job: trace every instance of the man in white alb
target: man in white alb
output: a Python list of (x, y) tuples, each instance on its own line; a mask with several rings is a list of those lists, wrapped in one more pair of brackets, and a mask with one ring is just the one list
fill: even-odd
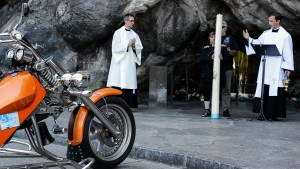
[(130, 14), (126, 14), (124, 17), (124, 26), (115, 31), (112, 42), (112, 56), (108, 79), (107, 83), (107, 87), (113, 87), (121, 89), (123, 93), (122, 97), (131, 108), (137, 108), (138, 104), (137, 97), (137, 89), (136, 64), (141, 65), (141, 52), (143, 48), (142, 44), (139, 37), (137, 33), (134, 32), (131, 28), (133, 27), (135, 19), (134, 15)]
[[(280, 25), (282, 17), (279, 13), (272, 13), (269, 17), (268, 21), (269, 23), (270, 29), (263, 32), (258, 39), (252, 39), (249, 35), (248, 31), (246, 30), (243, 31), (243, 37), (248, 40), (248, 44), (246, 47), (246, 51), (248, 55), (255, 54), (255, 52), (250, 44), (275, 44), (281, 56), (265, 56), (265, 74), (264, 78), (263, 109), (263, 114), (267, 120), (277, 120), (277, 117), (286, 117), (286, 109), (285, 94), (283, 86), (283, 79), (290, 76), (290, 72), (294, 70), (293, 45), (291, 35)], [(262, 64), (260, 64), (259, 71), (257, 79), (257, 85), (255, 95), (255, 102), (253, 108), (254, 112), (260, 112), (260, 102), (262, 86)]]

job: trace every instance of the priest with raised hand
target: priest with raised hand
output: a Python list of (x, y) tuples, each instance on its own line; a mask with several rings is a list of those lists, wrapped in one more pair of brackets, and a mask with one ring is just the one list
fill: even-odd
[[(281, 26), (281, 22), (282, 18), (281, 14), (275, 12), (270, 15), (268, 20), (270, 28), (261, 34), (258, 39), (254, 39), (250, 37), (248, 31), (246, 30), (243, 31), (243, 37), (248, 40), (248, 44), (246, 48), (247, 55), (256, 54), (251, 44), (275, 44), (281, 56), (269, 56), (261, 57), (261, 59), (265, 58), (265, 65), (264, 82), (262, 82), (263, 65), (261, 60), (257, 80), (257, 85), (255, 95), (255, 100), (252, 112), (260, 112), (260, 108), (262, 85), (263, 87), (263, 115), (266, 120), (276, 121), (280, 117), (286, 118), (286, 105), (284, 87), (283, 80), (289, 77), (291, 73), (294, 69), (293, 46), (291, 35)], [(259, 121), (263, 118), (258, 118)]]
[(136, 64), (141, 65), (141, 52), (143, 48), (141, 41), (137, 33), (132, 30), (135, 20), (134, 14), (126, 14), (124, 17), (124, 26), (115, 31), (112, 42), (112, 56), (110, 68), (107, 83), (107, 87), (111, 87), (123, 90), (122, 97), (131, 108), (138, 108), (137, 91), (137, 83), (136, 68)]

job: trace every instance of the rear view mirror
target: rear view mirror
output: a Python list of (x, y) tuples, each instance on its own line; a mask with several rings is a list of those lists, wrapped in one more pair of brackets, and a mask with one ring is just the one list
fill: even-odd
[(21, 10), (22, 16), (27, 16), (29, 12), (29, 7), (27, 3), (23, 3), (22, 6)]
[(22, 24), (23, 24), (25, 18), (29, 13), (29, 7), (27, 3), (22, 3), (20, 20), (15, 26), (13, 29), (14, 31), (17, 30), (18, 27)]

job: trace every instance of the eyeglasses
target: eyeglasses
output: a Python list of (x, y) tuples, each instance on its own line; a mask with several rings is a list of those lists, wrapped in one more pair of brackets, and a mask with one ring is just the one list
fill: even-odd
[(134, 20), (133, 20), (127, 20), (125, 21), (134, 22)]

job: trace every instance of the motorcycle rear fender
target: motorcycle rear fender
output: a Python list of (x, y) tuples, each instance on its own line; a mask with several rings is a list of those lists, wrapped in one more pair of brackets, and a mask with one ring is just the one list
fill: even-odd
[[(34, 76), (27, 72), (19, 72), (17, 73), (23, 76), (28, 76), (28, 78), (32, 78), (33, 80), (33, 82), (29, 84), (35, 86), (35, 94), (36, 92), (35, 97), (31, 104), (25, 108), (22, 109), (17, 111), (20, 125), (28, 118), (41, 101), (42, 101), (46, 94), (46, 92), (45, 90), (38, 80)], [(13, 127), (8, 129), (2, 130), (0, 128), (0, 147), (2, 147), (15, 132), (18, 128), (19, 127)], [(4, 109), (7, 110), (8, 110), (8, 108)]]
[[(78, 108), (80, 109), (75, 109), (73, 113), (71, 115), (69, 120), (68, 137), (68, 144), (75, 146), (81, 143), (83, 138), (84, 128), (85, 122), (87, 118), (89, 110), (87, 107), (83, 106), (82, 106)], [(107, 96), (116, 95), (120, 95), (123, 93), (120, 90), (112, 88), (103, 88), (94, 92), (90, 98), (94, 103), (98, 102), (101, 99)], [(77, 110), (77, 114), (76, 112)]]

